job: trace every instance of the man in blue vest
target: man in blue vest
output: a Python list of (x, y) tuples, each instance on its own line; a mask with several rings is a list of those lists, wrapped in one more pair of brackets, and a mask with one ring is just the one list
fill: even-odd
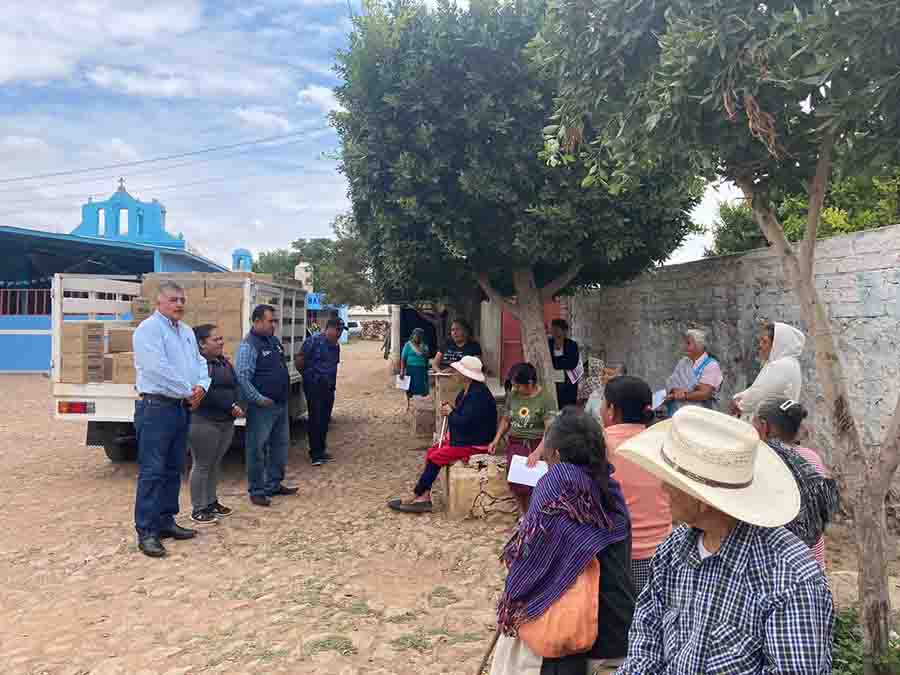
[(338, 365), (340, 361), (340, 348), (339, 341), (344, 328), (339, 318), (330, 318), (324, 331), (306, 339), (300, 352), (295, 358), (295, 364), (303, 373), (303, 384), (308, 410), (308, 429), (310, 458), (313, 466), (320, 466), (332, 460), (332, 456), (327, 452), (327, 437), (334, 405)]
[(272, 496), (297, 494), (298, 488), (282, 485), (290, 441), (288, 403), (290, 391), (290, 377), (282, 344), (274, 335), (275, 329), (274, 306), (258, 305), (251, 315), (252, 327), (241, 343), (237, 357), (236, 370), (244, 398), (248, 401), (245, 445), (250, 501), (257, 506), (270, 506)]

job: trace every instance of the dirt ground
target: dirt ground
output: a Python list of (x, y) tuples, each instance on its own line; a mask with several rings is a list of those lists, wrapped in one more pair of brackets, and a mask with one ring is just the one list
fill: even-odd
[[(0, 421), (0, 569), (4, 582), (0, 590), (0, 672), (33, 675), (249, 673), (387, 674), (438, 673), (472, 675), (495, 628), (494, 609), (503, 578), (496, 558), (513, 525), (512, 521), (449, 523), (442, 515), (406, 516), (386, 509), (387, 499), (410, 491), (423, 460), (423, 441), (412, 436), (405, 419), (403, 393), (390, 388), (379, 344), (361, 341), (345, 349), (329, 449), (338, 461), (317, 469), (308, 464), (305, 439), (294, 441), (286, 481), (301, 486), (299, 496), (279, 498), (271, 510), (249, 505), (240, 457), (228, 456), (219, 498), (236, 513), (218, 526), (205, 528), (195, 541), (166, 543), (169, 557), (152, 561), (137, 551), (132, 524), (136, 465), (109, 463), (102, 449), (84, 446), (85, 426), (53, 421), (46, 377), (0, 376), (7, 410)], [(183, 483), (181, 523), (188, 524), (189, 494)]]
[[(385, 500), (409, 492), (423, 460), (423, 441), (412, 436), (406, 420), (403, 394), (390, 388), (379, 344), (361, 341), (345, 349), (330, 448), (338, 461), (321, 469), (309, 466), (305, 439), (296, 440), (291, 452), (287, 481), (301, 486), (299, 496), (280, 498), (270, 510), (249, 505), (241, 460), (232, 454), (227, 459), (219, 498), (236, 513), (218, 526), (204, 528), (198, 540), (167, 543), (169, 558), (154, 561), (137, 552), (132, 523), (136, 465), (110, 463), (101, 449), (84, 447), (85, 426), (52, 420), (47, 379), (39, 376), (0, 376), (7, 411), (0, 421), (0, 572), (0, 672), (18, 675), (181, 675), (205, 673), (315, 673), (329, 675), (438, 673), (472, 675), (494, 630), (494, 609), (504, 576), (496, 559), (514, 524), (511, 520), (448, 522), (442, 515), (406, 516), (388, 511)], [(856, 569), (850, 529), (836, 526), (830, 533), (828, 548), (831, 572)], [(183, 485), (181, 523), (188, 524), (189, 494)], [(849, 602), (853, 581), (844, 577), (842, 596), (841, 605)]]

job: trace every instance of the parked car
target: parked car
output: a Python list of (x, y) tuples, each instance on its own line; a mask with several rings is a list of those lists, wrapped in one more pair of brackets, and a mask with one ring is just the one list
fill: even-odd
[(357, 321), (348, 321), (346, 324), (346, 330), (349, 338), (362, 337), (363, 333), (363, 329), (361, 323)]

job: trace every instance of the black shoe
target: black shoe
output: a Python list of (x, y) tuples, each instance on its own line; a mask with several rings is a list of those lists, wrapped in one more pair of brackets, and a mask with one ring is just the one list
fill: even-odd
[(296, 495), (299, 491), (299, 487), (287, 487), (283, 485), (279, 485), (279, 487), (272, 494), (272, 496), (289, 496)]
[(192, 521), (201, 525), (208, 525), (217, 523), (218, 520), (210, 506), (205, 509), (192, 511), (191, 519)]
[(138, 544), (139, 550), (149, 557), (156, 558), (164, 557), (167, 553), (165, 548), (157, 537), (147, 537), (140, 540)]
[(314, 458), (312, 459), (311, 460), (311, 465), (315, 467), (321, 466), (325, 464), (327, 462), (323, 459), (319, 458)]
[(165, 539), (186, 540), (194, 538), (197, 534), (196, 530), (185, 528), (183, 528), (176, 524), (174, 524), (170, 529), (166, 530), (160, 531), (159, 535), (159, 539)]
[(232, 515), (233, 509), (226, 507), (217, 501), (215, 501), (209, 508), (214, 515), (219, 518), (223, 518)]
[(333, 456), (326, 452), (321, 458), (324, 462), (328, 463), (329, 462), (334, 461), (335, 458)]
[(265, 496), (260, 496), (254, 495), (250, 497), (251, 503), (258, 506), (266, 507), (270, 507), (272, 502), (270, 498)]

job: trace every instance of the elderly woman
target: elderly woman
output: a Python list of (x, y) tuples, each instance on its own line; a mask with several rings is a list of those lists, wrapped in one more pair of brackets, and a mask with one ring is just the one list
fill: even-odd
[(222, 505), (217, 499), (217, 484), (220, 464), (231, 444), (234, 432), (234, 418), (244, 417), (244, 412), (238, 404), (239, 384), (233, 366), (223, 354), (224, 341), (217, 328), (209, 323), (193, 328), (201, 355), (206, 359), (211, 383), (209, 390), (192, 416), (189, 434), (189, 446), (193, 461), (190, 476), (190, 487), (192, 506), (192, 520), (199, 525), (212, 524), (232, 513), (232, 509)]
[(569, 325), (564, 319), (556, 319), (551, 324), (551, 336), (549, 340), (549, 344), (555, 376), (558, 404), (560, 409), (570, 405), (575, 405), (578, 397), (578, 380), (575, 373), (580, 361), (579, 348), (577, 343), (568, 337)]
[[(511, 466), (513, 456), (518, 455), (528, 457), (535, 455), (530, 463), (536, 463), (542, 454), (542, 443), (545, 431), (550, 425), (558, 412), (557, 402), (552, 390), (542, 387), (538, 382), (537, 369), (530, 363), (518, 363), (511, 368), (506, 385), (507, 393), (505, 406), (496, 435), (488, 449), (489, 454), (495, 454), (503, 438), (509, 433), (509, 438), (506, 451), (507, 457), (507, 467)], [(509, 487), (517, 501), (520, 513), (524, 515), (527, 511), (532, 488), (528, 486), (509, 482)]]
[(672, 374), (667, 381), (666, 414), (670, 417), (680, 408), (686, 405), (700, 405), (711, 409), (716, 406), (718, 393), (723, 381), (723, 377), (720, 365), (717, 360), (706, 352), (706, 335), (702, 330), (692, 329), (684, 332), (682, 346), (684, 356), (677, 364)]
[(497, 406), (492, 393), (485, 383), (482, 362), (476, 357), (467, 356), (450, 365), (463, 386), (454, 403), (442, 402), (442, 414), (448, 419), (449, 433), (449, 445), (445, 445), (443, 437), (437, 445), (430, 448), (426, 455), (426, 466), (414, 489), (414, 497), (411, 501), (395, 500), (388, 502), (389, 507), (400, 512), (419, 513), (432, 512), (431, 488), (438, 476), (441, 468), (459, 460), (466, 461), (474, 454), (486, 452), (496, 433), (497, 425)]
[(758, 343), (760, 360), (765, 364), (751, 386), (745, 390), (734, 395), (729, 412), (750, 422), (762, 403), (779, 398), (799, 400), (802, 386), (802, 373), (799, 360), (805, 345), (805, 335), (797, 329), (784, 323), (774, 322), (766, 325), (760, 334)]
[(629, 514), (620, 487), (612, 475), (601, 430), (593, 417), (571, 408), (561, 411), (546, 434), (545, 445), (550, 470), (537, 484), (527, 513), (501, 556), (509, 571), (498, 608), (499, 639), (490, 675), (581, 675), (598, 672), (612, 672), (612, 667), (626, 656), (629, 630), (635, 603), (630, 568), (631, 530)]
[(421, 328), (415, 328), (412, 332), (410, 339), (404, 347), (401, 354), (400, 377), (410, 376), (410, 385), (407, 391), (408, 407), (413, 396), (429, 396), (428, 361), (429, 347), (424, 341), (425, 331)]
[(482, 359), (482, 350), (480, 344), (472, 338), (472, 330), (469, 324), (463, 319), (456, 319), (451, 323), (450, 339), (446, 344), (443, 350), (439, 350), (435, 355), (433, 362), (434, 370), (446, 370), (454, 363), (467, 356)]
[(795, 443), (799, 430), (808, 413), (801, 404), (790, 399), (776, 398), (764, 403), (758, 408), (753, 424), (762, 440), (775, 450), (791, 471), (797, 481), (801, 497), (801, 513), (794, 521), (785, 526), (809, 546), (815, 558), (824, 571), (825, 567), (825, 551), (824, 530), (839, 507), (839, 493), (835, 481), (831, 479), (818, 453), (814, 450), (796, 445)]

